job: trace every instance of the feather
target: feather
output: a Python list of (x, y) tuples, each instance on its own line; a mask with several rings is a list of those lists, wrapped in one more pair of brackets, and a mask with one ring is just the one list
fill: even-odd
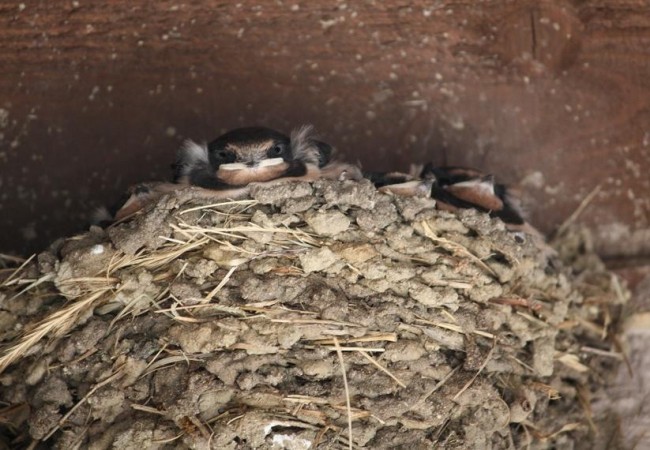
[(504, 187), (503, 192), (501, 196), (505, 204), (511, 208), (519, 215), (523, 218), (526, 218), (530, 215), (528, 210), (527, 210), (521, 197), (521, 193), (515, 188), (508, 187)]
[(461, 188), (466, 188), (475, 189), (478, 193), (486, 195), (496, 196), (495, 190), (494, 175), (486, 175), (479, 178), (459, 182), (451, 184), (450, 187)]
[(209, 169), (210, 164), (208, 154), (208, 149), (206, 143), (199, 144), (191, 140), (186, 140), (178, 151), (176, 161), (174, 165), (174, 180), (177, 181), (182, 178), (188, 177), (194, 172)]
[(294, 159), (299, 160), (307, 164), (319, 165), (319, 148), (315, 139), (312, 125), (305, 125), (293, 130), (290, 137), (292, 152)]
[(430, 181), (414, 180), (400, 183), (391, 184), (378, 188), (379, 192), (390, 192), (394, 194), (404, 196), (425, 197), (429, 197), (431, 192), (432, 184)]
[(91, 214), (90, 221), (91, 225), (102, 225), (113, 221), (113, 216), (110, 212), (108, 208), (104, 206), (96, 208)]

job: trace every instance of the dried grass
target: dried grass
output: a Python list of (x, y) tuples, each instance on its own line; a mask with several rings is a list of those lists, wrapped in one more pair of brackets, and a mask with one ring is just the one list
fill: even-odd
[(15, 344), (5, 351), (2, 357), (0, 357), (0, 374), (10, 365), (31, 353), (31, 351), (44, 337), (57, 337), (63, 335), (75, 326), (77, 317), (97, 303), (110, 288), (97, 291), (59, 311), (52, 314), (47, 318), (35, 326), (33, 330), (29, 331)]
[[(455, 379), (462, 369), (461, 364), (451, 368), (432, 388), (428, 387), (409, 403), (411, 412), (426, 408), (437, 398), (434, 394), (453, 389), (450, 400), (455, 402), (481, 377), (493, 358), (512, 362), (530, 377), (526, 384), (551, 400), (560, 396), (556, 388), (533, 376), (536, 372), (526, 355), (509, 347), (512, 341), (505, 332), (484, 327), (466, 327), (466, 317), (443, 307), (431, 309), (392, 331), (376, 330), (350, 320), (323, 319), (319, 313), (301, 305), (286, 306), (281, 299), (230, 305), (218, 303), (217, 298), (236, 281), (246, 263), (263, 258), (294, 257), (302, 252), (331, 244), (305, 227), (264, 226), (251, 222), (251, 209), (260, 205), (256, 200), (241, 200), (195, 206), (175, 212), (169, 225), (174, 234), (159, 237), (161, 245), (154, 250), (144, 248), (134, 254), (116, 252), (101, 273), (56, 280), (58, 288), (78, 292), (58, 309), (25, 329), (19, 337), (9, 342), (0, 357), (0, 373), (33, 353), (44, 340), (61, 338), (75, 328), (81, 317), (101, 306), (114, 301), (121, 290), (122, 274), (142, 270), (151, 272), (158, 288), (143, 311), (140, 297), (118, 304), (109, 331), (125, 319), (140, 314), (164, 314), (183, 326), (195, 326), (227, 319), (239, 324), (262, 323), (300, 334), (307, 327), (311, 334), (295, 343), (294, 348), (321, 354), (335, 353), (338, 359), (345, 395), (345, 407), (326, 396), (280, 395), (281, 401), (291, 406), (291, 412), (271, 411), (285, 426), (318, 431), (314, 446), (330, 432), (345, 433), (345, 426), (332, 423), (330, 410), (346, 414), (347, 437), (337, 435), (336, 442), (355, 448), (352, 421), (370, 420), (383, 424), (388, 423), (376, 411), (360, 408), (352, 394), (348, 372), (362, 360), (364, 369), (388, 378), (390, 386), (406, 396), (413, 387), (406, 376), (402, 378), (388, 360), (371, 355), (385, 353), (391, 344), (434, 330), (468, 340), (480, 338), (491, 340), (492, 346), (471, 378), (459, 388), (468, 375)], [(615, 317), (606, 316), (603, 323), (574, 311), (558, 326), (551, 325), (545, 315), (553, 312), (543, 309), (541, 301), (545, 294), (523, 295), (509, 292), (480, 305), (483, 310), (512, 308), (512, 315), (535, 330), (546, 329), (568, 333), (578, 328), (593, 334), (603, 341), (611, 336)], [(201, 288), (201, 297), (181, 300), (172, 295), (168, 286), (185, 275), (189, 262), (174, 266), (175, 261), (200, 255), (204, 249), (216, 244), (247, 261), (224, 269)], [(20, 265), (6, 274), (0, 288), (13, 292), (12, 300), (51, 288), (56, 274), (47, 274), (38, 278), (22, 277), (34, 258), (12, 260), (0, 254), (0, 259)], [(202, 364), (215, 357), (215, 352), (191, 353), (172, 348), (165, 341), (151, 358), (138, 378), (142, 379), (175, 366)], [(428, 219), (417, 222), (424, 236), (445, 254), (451, 253), (464, 264), (475, 266), (493, 280), (498, 278), (497, 273), (467, 247), (433, 231)], [(579, 375), (589, 376), (591, 368), (577, 353), (614, 360), (624, 359), (620, 352), (588, 345), (572, 345), (555, 356), (558, 363)], [(245, 410), (230, 409), (204, 422), (190, 415), (187, 420), (208, 442), (215, 436), (211, 423), (231, 425), (247, 417)], [(123, 376), (122, 367), (117, 367), (73, 405), (43, 440), (47, 440), (65, 426), (71, 415), (99, 390)], [(452, 289), (465, 295), (481, 287), (475, 279), (453, 275), (427, 283), (430, 288)], [(286, 348), (250, 342), (236, 342), (223, 351), (239, 351), (249, 355), (288, 353)], [(527, 420), (522, 429), (533, 439), (545, 441), (577, 429), (577, 423), (567, 423), (550, 433)], [(130, 404), (132, 410), (166, 418), (166, 411), (144, 404)], [(280, 276), (302, 277), (306, 274), (297, 266), (272, 271)], [(264, 234), (267, 245), (264, 251), (253, 251), (245, 244)], [(624, 288), (613, 278), (610, 285), (621, 303), (625, 300)], [(589, 424), (596, 428), (583, 391), (580, 400)], [(415, 255), (406, 255), (405, 259), (430, 268), (434, 266), (430, 261)], [(452, 420), (452, 410), (448, 420), (433, 433), (437, 440), (443, 437)], [(363, 276), (362, 265), (347, 263), (349, 270)], [(596, 189), (576, 213), (575, 218), (598, 193)], [(188, 435), (184, 432), (157, 443), (172, 442)], [(77, 363), (96, 354), (94, 349), (75, 359)], [(208, 226), (209, 218), (216, 218), (218, 225)], [(592, 307), (606, 310), (606, 302)], [(194, 215), (204, 216), (205, 221), (191, 219)], [(51, 365), (49, 370), (59, 370), (63, 365)], [(433, 339), (423, 340), (444, 347)], [(296, 419), (309, 417), (309, 423)]]
[[(248, 226), (226, 227), (206, 227), (189, 225), (180, 218), (177, 225), (171, 225), (172, 229), (187, 237), (186, 241), (177, 239), (165, 238), (166, 243), (154, 252), (140, 251), (134, 255), (124, 254), (118, 255), (107, 266), (103, 276), (71, 278), (60, 282), (61, 286), (77, 286), (84, 292), (82, 297), (71, 299), (73, 303), (49, 316), (36, 325), (32, 331), (26, 332), (18, 342), (5, 349), (0, 359), (0, 374), (13, 363), (26, 355), (45, 337), (59, 337), (75, 326), (75, 318), (81, 316), (88, 310), (96, 308), (108, 300), (115, 293), (114, 288), (119, 279), (113, 275), (123, 269), (141, 268), (149, 270), (156, 270), (166, 266), (183, 255), (200, 249), (213, 240), (209, 237), (214, 234), (240, 240), (250, 239), (243, 233), (258, 233), (269, 234), (273, 236), (272, 242), (279, 246), (290, 244), (310, 248), (318, 244), (313, 235), (299, 229), (272, 227), (264, 227), (252, 223)], [(0, 284), (2, 288), (20, 284), (28, 284), (9, 299), (14, 300), (42, 285), (53, 280), (55, 274), (49, 274), (33, 280), (19, 278), (20, 273), (33, 261), (35, 254), (26, 260), (12, 259), (23, 262)], [(190, 212), (207, 211), (228, 215), (238, 215), (258, 202), (251, 200), (239, 200), (198, 206), (180, 211), (178, 217)], [(232, 267), (221, 281), (201, 302), (209, 303), (228, 281), (237, 267)], [(132, 312), (135, 301), (124, 306), (117, 316), (116, 321)], [(165, 311), (172, 312), (178, 321), (194, 321), (193, 319), (181, 316), (176, 313), (177, 309), (173, 307)], [(212, 211), (217, 207), (229, 207), (230, 213)], [(244, 311), (230, 310), (226, 311), (239, 315), (245, 315)], [(230, 248), (244, 252), (240, 247), (229, 243)]]
[(351, 407), (350, 394), (349, 390), (345, 365), (342, 353), (342, 349), (339, 344), (338, 340), (334, 338), (334, 343), (338, 357), (340, 362), (341, 370), (342, 375), (344, 384), (346, 400), (346, 406), (348, 421), (348, 431), (349, 449), (352, 450), (353, 446), (352, 421), (352, 411)]

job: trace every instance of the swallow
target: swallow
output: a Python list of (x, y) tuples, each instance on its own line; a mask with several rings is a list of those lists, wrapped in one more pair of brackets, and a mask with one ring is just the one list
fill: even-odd
[(362, 177), (358, 169), (350, 165), (342, 165), (332, 159), (333, 149), (330, 145), (314, 138), (312, 126), (304, 126), (291, 133), (290, 137), (272, 129), (261, 127), (252, 127), (235, 129), (219, 137), (206, 145), (201, 145), (191, 141), (186, 141), (179, 151), (174, 166), (174, 182), (216, 190), (245, 186), (253, 182), (266, 182), (278, 179), (299, 179), (311, 181), (320, 178), (335, 178), (358, 179)]
[(410, 173), (393, 172), (384, 174), (376, 172), (366, 172), (365, 176), (371, 180), (380, 191), (409, 196), (428, 196), (436, 200), (436, 207), (441, 210), (454, 211), (473, 208), (499, 218), (511, 229), (516, 230), (527, 226), (522, 213), (512, 189), (503, 184), (496, 183), (493, 175), (485, 174), (478, 170), (471, 168), (452, 166), (436, 167), (431, 164), (427, 164), (423, 168), (414, 165)]
[(271, 128), (259, 127), (240, 128), (225, 133), (208, 144), (199, 144), (191, 140), (185, 141), (177, 153), (176, 160), (173, 166), (173, 183), (160, 182), (141, 183), (131, 187), (121, 200), (118, 207), (103, 210), (98, 216), (103, 223), (123, 220), (164, 195), (184, 187), (192, 186), (196, 198), (221, 200), (242, 198), (248, 194), (250, 183), (272, 184), (291, 180), (304, 181), (314, 181), (320, 178), (343, 180), (358, 180), (364, 178), (357, 166), (334, 160), (334, 150), (332, 146), (315, 138), (312, 126), (304, 126), (294, 130), (289, 137)]
[(459, 208), (474, 208), (499, 218), (513, 229), (524, 226), (525, 222), (521, 208), (512, 188), (495, 181), (495, 177), (490, 174), (485, 174), (478, 170), (470, 168), (454, 166), (440, 167), (435, 167), (431, 164), (426, 164), (419, 175), (423, 180), (432, 180), (432, 190), (431, 196), (437, 200), (440, 209), (455, 210)]
[(557, 252), (547, 244), (544, 235), (526, 221), (516, 191), (509, 186), (495, 182), (495, 177), (472, 168), (453, 166), (436, 167), (429, 163), (424, 166), (412, 165), (409, 173), (393, 172), (389, 173), (371, 172), (364, 173), (375, 185), (379, 191), (406, 196), (426, 196), (435, 200), (437, 209), (454, 212), (463, 209), (474, 209), (488, 214), (492, 217), (500, 218), (517, 241), (523, 242), (527, 235), (546, 260), (552, 261)]

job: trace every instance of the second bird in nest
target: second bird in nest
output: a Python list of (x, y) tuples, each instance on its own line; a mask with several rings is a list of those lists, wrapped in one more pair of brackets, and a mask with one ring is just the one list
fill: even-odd
[(445, 166), (437, 167), (430, 164), (423, 166), (413, 166), (410, 174), (398, 172), (383, 173), (377, 172), (366, 172), (365, 176), (371, 180), (380, 191), (406, 196), (429, 196), (436, 200), (436, 209), (448, 211), (455, 211), (461, 209), (475, 209), (489, 214), (493, 217), (498, 217), (512, 229), (519, 229), (525, 226), (525, 222), (519, 202), (512, 189), (503, 184), (496, 183), (494, 176), (472, 168), (453, 166)]

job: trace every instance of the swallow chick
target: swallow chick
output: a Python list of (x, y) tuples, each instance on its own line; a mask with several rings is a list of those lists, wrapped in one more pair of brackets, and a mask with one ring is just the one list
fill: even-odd
[(386, 173), (365, 173), (366, 177), (370, 179), (380, 191), (407, 196), (422, 196), (422, 192), (436, 200), (436, 208), (448, 211), (457, 211), (461, 209), (475, 209), (501, 219), (511, 231), (525, 233), (543, 239), (541, 233), (526, 222), (517, 197), (512, 189), (505, 185), (496, 182), (495, 177), (472, 168), (453, 166), (434, 167), (431, 163), (424, 166), (413, 166), (409, 174), (400, 172)]
[(428, 163), (421, 171), (420, 178), (432, 181), (431, 197), (437, 200), (439, 209), (454, 211), (460, 208), (474, 208), (499, 218), (513, 229), (524, 225), (525, 223), (520, 205), (512, 189), (503, 184), (496, 183), (494, 175), (485, 174), (475, 169), (455, 166), (436, 167)]
[(475, 209), (501, 219), (517, 241), (522, 242), (528, 237), (538, 249), (541, 255), (549, 261), (558, 253), (546, 243), (544, 235), (524, 219), (523, 210), (514, 189), (495, 181), (495, 177), (472, 168), (453, 166), (436, 167), (428, 163), (425, 167), (414, 165), (408, 174), (399, 172), (385, 173), (364, 173), (375, 185), (379, 191), (404, 196), (429, 196), (435, 200), (437, 209), (454, 212), (463, 209)]
[(269, 128), (255, 127), (235, 129), (219, 137), (208, 144), (198, 144), (192, 141), (186, 141), (178, 152), (174, 168), (174, 183), (158, 182), (140, 183), (131, 187), (115, 207), (102, 209), (95, 217), (94, 223), (107, 224), (125, 219), (167, 194), (190, 186), (192, 198), (219, 200), (243, 198), (248, 194), (250, 183), (273, 184), (292, 180), (314, 181), (320, 178), (343, 180), (359, 180), (363, 176), (356, 166), (334, 160), (332, 146), (314, 138), (311, 126), (303, 126), (292, 133), (290, 137)]
[(332, 146), (314, 138), (311, 126), (305, 126), (293, 131), (290, 137), (272, 129), (261, 127), (252, 127), (235, 129), (219, 137), (205, 146), (191, 141), (186, 141), (178, 153), (174, 169), (174, 183), (187, 184), (208, 189), (219, 190), (245, 186), (253, 182), (267, 182), (279, 179), (289, 179), (311, 181), (319, 178), (358, 179), (362, 176), (356, 167), (332, 160)]
[(442, 210), (454, 211), (465, 208), (473, 208), (486, 213), (493, 217), (501, 219), (517, 240), (522, 241), (528, 236), (544, 257), (550, 261), (558, 253), (546, 243), (546, 239), (542, 233), (526, 221), (522, 206), (515, 189), (495, 181), (495, 177), (475, 169), (455, 166), (437, 167), (427, 163), (420, 173), (421, 178), (433, 181), (431, 195), (436, 201), (436, 207)]

